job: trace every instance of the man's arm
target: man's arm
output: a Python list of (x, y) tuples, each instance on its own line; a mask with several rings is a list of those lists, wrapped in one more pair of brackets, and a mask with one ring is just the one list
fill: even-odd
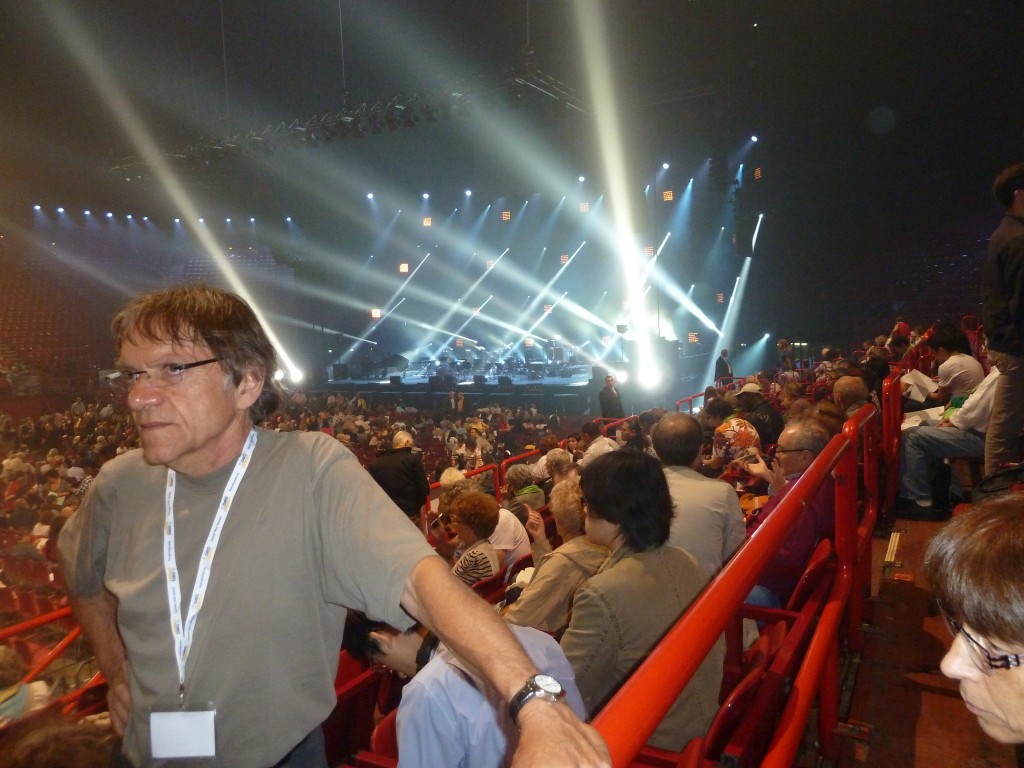
[[(414, 617), (438, 635), (448, 648), (482, 677), (508, 702), (530, 677), (538, 672), (502, 618), (487, 604), (458, 582), (439, 559), (430, 557), (420, 560), (411, 573), (400, 603)], [(610, 761), (605, 746), (596, 730), (579, 721), (564, 702), (556, 704), (534, 698), (523, 707), (519, 715), (521, 735), (514, 762), (515, 766), (610, 766)]]
[(113, 728), (118, 735), (123, 735), (131, 705), (126, 652), (116, 624), (117, 603), (115, 598), (106, 591), (92, 598), (80, 598), (69, 595), (69, 602), (85, 636), (93, 650), (98, 666), (108, 684), (108, 703)]

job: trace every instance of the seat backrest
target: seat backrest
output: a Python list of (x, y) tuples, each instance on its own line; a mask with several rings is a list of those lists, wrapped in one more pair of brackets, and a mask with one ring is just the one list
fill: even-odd
[(533, 557), (532, 552), (522, 556), (513, 563), (508, 569), (506, 580), (507, 583), (514, 583), (517, 574), (526, 569), (534, 566)]
[(704, 744), (704, 757), (717, 760), (736, 727), (743, 718), (752, 702), (767, 668), (771, 638), (767, 635), (761, 635), (747, 653), (743, 677), (720, 706), (705, 737)]
[(386, 715), (376, 726), (371, 736), (371, 749), (375, 754), (395, 759), (399, 759), (397, 736), (397, 708)]
[(506, 569), (502, 568), (492, 576), (474, 583), (471, 587), (472, 590), (492, 604), (500, 602), (504, 598), (505, 588), (505, 577)]
[(803, 573), (793, 591), (786, 605), (786, 610), (793, 611), (798, 611), (802, 608), (808, 597), (814, 590), (820, 581), (827, 567), (833, 551), (830, 539), (822, 539), (813, 552)]

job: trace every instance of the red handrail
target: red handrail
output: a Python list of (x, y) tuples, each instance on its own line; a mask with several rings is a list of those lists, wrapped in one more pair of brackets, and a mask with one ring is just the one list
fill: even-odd
[(520, 463), (532, 457), (541, 455), (540, 449), (534, 449), (518, 455), (507, 458), (502, 461), (500, 467), (500, 479), (499, 488), (504, 485), (507, 468), (514, 464)]
[(71, 610), (68, 606), (51, 612), (34, 617), (2, 629), (0, 629), (0, 641), (16, 635), (58, 620), (71, 616)]
[[(822, 482), (826, 482), (844, 454), (852, 454), (849, 439), (837, 435), (794, 485), (773, 512), (684, 614), (647, 658), (594, 719), (593, 723), (607, 742), (614, 766), (627, 766), (655, 729), (739, 608), (758, 578)], [(855, 510), (842, 509), (837, 502), (837, 549), (839, 532), (856, 525)], [(847, 541), (842, 552), (847, 558), (854, 549)], [(846, 524), (838, 520), (840, 513), (854, 516)]]
[[(832, 474), (836, 487), (835, 534), (837, 574), (818, 627), (812, 638), (789, 701), (770, 748), (771, 765), (791, 766), (814, 699), (819, 700), (819, 738), (823, 756), (837, 756), (838, 742), (834, 732), (839, 712), (838, 657), (839, 627), (854, 589), (870, 579), (871, 532), (877, 513), (878, 418), (874, 406), (866, 405), (844, 425), (844, 434), (835, 437), (785, 496), (771, 515), (697, 599), (593, 721), (607, 742), (615, 766), (629, 765), (733, 617), (773, 554), (777, 551), (797, 517), (812, 500), (822, 482), (829, 482)], [(851, 626), (859, 636), (864, 597), (858, 594), (851, 604)], [(858, 457), (863, 446), (864, 514), (858, 525), (860, 503)]]

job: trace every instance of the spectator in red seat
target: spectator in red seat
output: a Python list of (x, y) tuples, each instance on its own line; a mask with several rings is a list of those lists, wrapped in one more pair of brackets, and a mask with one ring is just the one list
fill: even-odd
[(507, 620), (515, 624), (533, 627), (558, 636), (569, 624), (574, 596), (579, 586), (595, 574), (608, 555), (607, 548), (593, 543), (584, 535), (585, 517), (582, 504), (582, 493), (577, 478), (558, 482), (552, 491), (549, 507), (558, 533), (564, 543), (553, 551), (546, 537), (543, 520), (538, 512), (531, 510), (527, 529), (533, 541), (532, 547), (536, 566), (531, 580), (506, 615)]
[(745, 540), (744, 519), (736, 492), (729, 484), (704, 476), (697, 471), (701, 460), (701, 427), (694, 417), (681, 413), (670, 413), (663, 417), (653, 432), (654, 447), (662, 463), (675, 510), (670, 530), (669, 543), (684, 549), (697, 558), (711, 579)]
[(746, 383), (736, 395), (736, 404), (743, 413), (743, 418), (756, 429), (759, 436), (761, 446), (767, 446), (776, 443), (779, 435), (784, 427), (784, 420), (778, 411), (764, 399), (761, 387), (758, 383)]
[(523, 464), (517, 464), (508, 468), (506, 475), (506, 489), (505, 506), (524, 526), (529, 515), (528, 508), (539, 508), (545, 504), (544, 492), (534, 481), (531, 466)]
[(0, 729), (44, 707), (50, 700), (49, 686), (43, 681), (39, 680), (26, 684), (21, 681), (29, 671), (18, 654), (12, 647), (0, 645)]
[[(608, 548), (611, 553), (598, 572), (578, 589), (573, 603), (571, 621), (560, 642), (572, 666), (588, 712), (594, 716), (675, 623), (709, 580), (702, 566), (691, 554), (668, 544), (672, 516), (672, 499), (659, 462), (645, 453), (617, 451), (596, 458), (580, 475), (586, 513), (586, 536), (591, 542)], [(724, 658), (724, 642), (720, 638), (654, 732), (648, 743), (660, 748), (680, 751), (691, 738), (705, 734), (717, 710)]]
[(395, 503), (418, 526), (420, 519), (420, 510), (426, 500), (430, 486), (423, 463), (421, 450), (413, 448), (413, 437), (409, 432), (398, 431), (392, 439), (392, 448), (383, 450), (368, 468), (369, 473)]
[(602, 435), (600, 427), (592, 422), (585, 422), (580, 429), (581, 436), (579, 446), (584, 454), (576, 460), (581, 469), (602, 454), (618, 449), (618, 444), (613, 440)]
[(938, 365), (937, 389), (927, 395), (923, 404), (905, 403), (905, 410), (914, 410), (948, 404), (953, 397), (966, 396), (980, 384), (985, 375), (982, 366), (970, 353), (970, 344), (964, 332), (952, 324), (940, 324), (935, 327), (930, 340), (935, 360)]
[(498, 522), (498, 504), (494, 497), (479, 491), (475, 491), (459, 496), (448, 506), (447, 513), (449, 522), (464, 549), (462, 554), (455, 563), (452, 570), (454, 575), (468, 585), (472, 585), (497, 573), (501, 566), (494, 546), (488, 538), (493, 535)]
[(867, 403), (868, 389), (863, 379), (856, 376), (845, 376), (838, 379), (833, 386), (832, 398), (834, 403), (844, 412), (846, 418), (850, 418)]
[[(834, 483), (828, 477), (819, 488), (812, 501), (802, 514), (762, 573), (758, 582), (747, 599), (748, 603), (776, 608), (784, 605), (789, 598), (819, 540), (831, 536), (834, 529), (835, 509)], [(772, 496), (768, 503), (747, 520), (747, 536), (752, 535), (769, 517), (794, 484), (826, 446), (831, 438), (827, 430), (815, 420), (808, 419), (789, 423), (780, 436), (775, 457), (770, 468), (762, 458), (748, 466), (751, 473), (769, 482), (769, 492)]]
[(733, 415), (734, 409), (726, 398), (720, 397), (712, 400), (703, 409), (708, 425), (714, 430), (711, 455), (710, 460), (703, 462), (706, 468), (718, 472), (738, 459), (755, 451), (759, 454), (761, 447), (761, 441), (757, 429), (743, 418)]
[[(491, 768), (511, 764), (510, 746), (517, 742), (518, 730), (507, 704), (500, 695), (458, 660), (435, 636), (419, 624), (404, 632), (350, 613), (342, 645), (354, 658), (381, 663), (410, 680), (403, 689), (396, 722), (399, 759), (403, 768), (434, 768), (438, 766), (464, 766), (468, 768)], [(585, 718), (586, 714), (570, 667), (556, 641), (541, 631), (519, 626), (511, 628), (518, 641), (546, 678), (545, 685), (551, 684), (551, 695), (562, 697), (579, 717)]]

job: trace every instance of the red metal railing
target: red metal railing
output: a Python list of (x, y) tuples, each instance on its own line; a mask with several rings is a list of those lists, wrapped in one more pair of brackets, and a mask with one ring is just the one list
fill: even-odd
[(836, 436), (795, 484), (764, 524), (749, 539), (592, 722), (608, 743), (614, 766), (629, 765), (735, 615), (761, 573), (824, 481), (836, 483), (836, 511), (835, 534), (837, 574), (820, 622), (809, 647), (764, 765), (791, 766), (814, 698), (819, 698), (819, 735), (824, 755), (834, 754), (838, 746), (834, 732), (838, 717), (838, 629), (855, 586), (870, 578), (870, 562), (860, 558), (862, 535), (868, 544), (877, 509), (877, 473), (865, 470), (865, 514), (858, 530), (859, 494), (858, 456), (861, 442), (877, 461), (877, 418), (872, 406), (866, 406), (847, 423), (845, 434)]
[(896, 498), (899, 485), (899, 449), (901, 436), (902, 410), (902, 395), (900, 381), (901, 371), (895, 370), (884, 380), (882, 391), (882, 405), (881, 450), (884, 461), (885, 473), (885, 500), (884, 508), (891, 507)]

